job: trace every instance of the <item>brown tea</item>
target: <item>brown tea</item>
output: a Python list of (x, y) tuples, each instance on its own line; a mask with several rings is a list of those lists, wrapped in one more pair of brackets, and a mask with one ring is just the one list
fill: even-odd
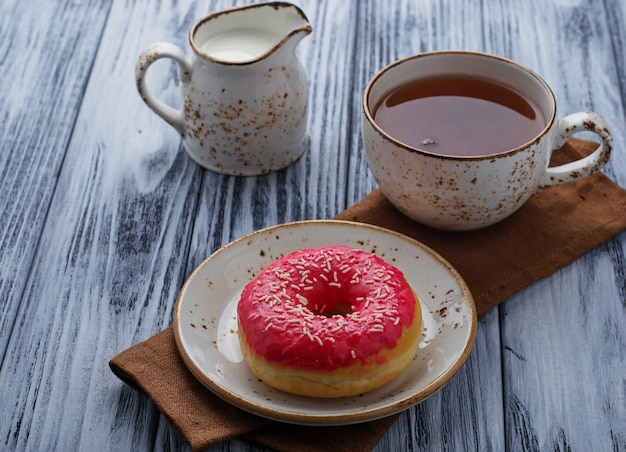
[(466, 156), (497, 154), (526, 144), (539, 134), (545, 126), (545, 121), (538, 107), (511, 88), (491, 80), (463, 74), (449, 74), (415, 80), (401, 86), (388, 94), (375, 109), (374, 120), (387, 134), (412, 147), (439, 154)]

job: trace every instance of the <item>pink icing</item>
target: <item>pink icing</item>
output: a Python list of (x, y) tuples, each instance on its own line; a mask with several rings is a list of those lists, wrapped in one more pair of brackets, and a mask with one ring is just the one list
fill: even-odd
[(358, 363), (384, 362), (386, 358), (379, 354), (383, 349), (393, 349), (402, 334), (403, 327), (411, 327), (415, 313), (415, 297), (402, 272), (374, 254), (344, 246), (330, 246), (299, 250), (271, 263), (244, 288), (238, 306), (239, 321), (246, 340), (253, 351), (270, 362), (305, 369), (330, 371)]

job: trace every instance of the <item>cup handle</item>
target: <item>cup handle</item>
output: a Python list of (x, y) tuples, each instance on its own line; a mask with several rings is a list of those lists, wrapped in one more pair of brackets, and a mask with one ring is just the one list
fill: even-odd
[(178, 64), (179, 68), (178, 74), (180, 80), (183, 84), (187, 84), (191, 79), (191, 64), (180, 48), (175, 45), (168, 43), (155, 43), (139, 55), (135, 70), (137, 88), (142, 99), (153, 111), (171, 125), (183, 136), (184, 130), (184, 117), (182, 111), (176, 109), (168, 105), (154, 96), (148, 88), (146, 83), (145, 76), (148, 69), (153, 63), (162, 58), (169, 58), (174, 60)]
[(608, 162), (613, 146), (613, 139), (607, 123), (601, 116), (593, 112), (579, 112), (567, 116), (558, 120), (553, 152), (557, 150), (576, 132), (588, 131), (596, 134), (601, 137), (601, 145), (590, 155), (575, 161), (555, 167), (547, 168), (540, 186), (541, 189), (570, 182), (587, 177), (599, 170)]

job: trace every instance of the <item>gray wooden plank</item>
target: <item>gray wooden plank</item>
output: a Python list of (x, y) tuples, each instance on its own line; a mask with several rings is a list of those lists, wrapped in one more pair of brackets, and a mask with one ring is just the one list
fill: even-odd
[[(626, 287), (624, 281), (626, 234), (622, 234), (551, 277), (536, 284), (511, 299), (502, 307), (502, 335), (507, 447), (512, 450), (532, 449), (626, 450), (626, 397), (624, 386), (626, 331), (623, 327), (626, 323)], [(623, 79), (623, 68), (624, 54), (623, 42), (626, 13), (624, 2), (558, 2), (547, 9), (544, 2), (527, 2), (525, 14), (535, 18), (531, 21), (519, 21), (514, 33), (520, 40), (513, 54), (522, 58), (549, 82), (557, 96), (561, 115), (577, 111), (594, 110), (604, 115), (612, 126), (616, 147), (605, 172), (623, 186), (626, 180)]]
[[(8, 0), (0, 3), (0, 129), (0, 194), (0, 250), (0, 304), (6, 307), (0, 311), (0, 363), (5, 352), (36, 249), (72, 130), (107, 16), (109, 3), (97, 0), (84, 2), (75, 7), (57, 2), (40, 2), (30, 3)], [(66, 28), (66, 23), (78, 24), (70, 28)]]
[[(177, 27), (190, 25), (189, 4), (146, 2), (114, 2), (75, 126), (50, 122), (72, 136), (63, 163), (32, 270), (21, 303), (0, 376), (1, 399), (11, 401), (0, 413), (0, 437), (8, 449), (115, 450), (144, 449), (152, 445), (159, 416), (152, 403), (121, 384), (108, 369), (108, 360), (119, 351), (169, 325), (173, 303), (186, 274), (186, 256), (202, 171), (179, 151), (180, 138), (145, 106), (135, 90), (133, 72), (138, 53), (158, 38), (185, 40)], [(169, 102), (175, 100), (179, 88), (165, 76), (151, 79)], [(62, 101), (67, 92), (50, 93), (50, 106)], [(64, 42), (60, 30), (48, 40)], [(166, 30), (170, 36), (157, 36), (154, 32)], [(48, 16), (47, 21), (52, 24), (56, 19)], [(161, 29), (149, 26), (159, 22)]]
[[(614, 301), (619, 299), (614, 284), (609, 291), (603, 274), (611, 274), (612, 266), (606, 252), (598, 251), (582, 258), (585, 270), (572, 266), (537, 284), (512, 299), (503, 310), (503, 366), (505, 370), (505, 408), (508, 421), (507, 444), (511, 450), (518, 450), (523, 446), (542, 449), (547, 448), (591, 450), (622, 450), (626, 446), (624, 396), (625, 342), (623, 328), (624, 322), (623, 305)], [(580, 315), (563, 314), (576, 310)]]

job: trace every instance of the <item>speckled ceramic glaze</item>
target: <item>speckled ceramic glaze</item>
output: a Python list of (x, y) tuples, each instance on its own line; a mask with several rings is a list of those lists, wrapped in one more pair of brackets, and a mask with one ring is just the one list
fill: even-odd
[[(597, 114), (590, 112), (573, 114), (560, 119), (556, 117), (556, 102), (551, 90), (544, 81), (531, 71), (511, 61), (491, 55), (469, 52), (442, 51), (422, 54), (394, 62), (375, 75), (366, 88), (363, 99), (363, 139), (369, 165), (383, 193), (405, 215), (421, 223), (444, 230), (471, 230), (491, 225), (507, 217), (517, 210), (535, 193), (548, 187), (569, 182), (586, 177), (602, 168), (608, 161), (612, 147), (612, 138), (606, 122)], [(482, 76), (513, 87), (537, 105), (545, 118), (545, 128), (537, 137), (520, 147), (497, 154), (470, 157), (433, 154), (404, 144), (382, 130), (374, 121), (374, 109), (390, 91), (405, 83), (418, 78), (453, 73), (461, 73)], [(580, 160), (556, 167), (548, 167), (552, 152), (561, 147), (570, 136), (579, 131), (591, 131), (600, 136), (602, 143), (593, 154)]]
[[(193, 53), (189, 59), (178, 46), (167, 43), (156, 43), (141, 54), (136, 67), (137, 86), (142, 98), (151, 109), (176, 129), (183, 136), (183, 144), (191, 158), (204, 167), (217, 172), (233, 175), (255, 175), (268, 173), (286, 167), (301, 156), (307, 145), (307, 87), (305, 71), (295, 54), (295, 47), (302, 38), (311, 32), (311, 27), (301, 10), (288, 3), (273, 2), (249, 5), (217, 12), (198, 21), (191, 29), (189, 38)], [(145, 79), (146, 72), (152, 63), (162, 58), (171, 58), (178, 64), (182, 90), (182, 110), (176, 110), (158, 99), (148, 91)], [(267, 38), (267, 45), (252, 39), (256, 53), (247, 58), (230, 58), (227, 53), (219, 56), (206, 50), (208, 45), (226, 34), (238, 40), (251, 32)]]

